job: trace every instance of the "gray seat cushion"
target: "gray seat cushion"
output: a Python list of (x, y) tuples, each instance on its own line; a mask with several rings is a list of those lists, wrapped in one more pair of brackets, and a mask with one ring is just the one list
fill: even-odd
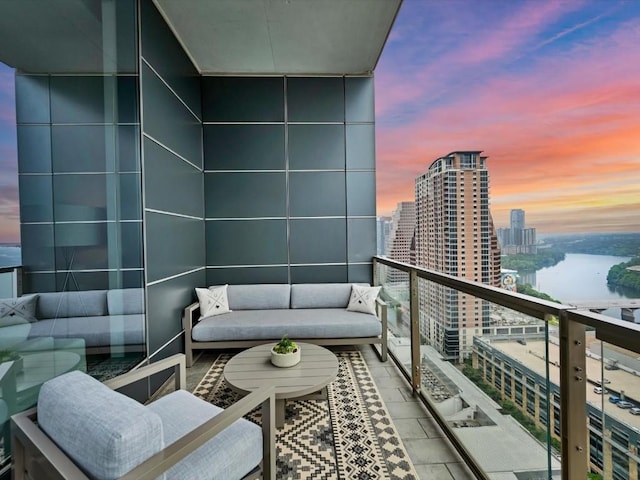
[[(244, 419), (240, 419), (166, 472), (167, 479), (184, 480), (198, 480), (217, 479), (230, 480), (242, 478), (262, 461), (262, 431), (260, 427)], [(147, 408), (155, 413), (162, 419), (164, 442), (167, 446), (193, 429), (220, 413), (222, 409), (200, 399), (185, 391), (176, 391), (149, 404)]]
[(44, 383), (41, 389), (38, 400), (38, 422), (43, 431), (77, 464), (93, 478), (101, 480), (115, 479), (120, 477), (163, 448), (163, 427), (161, 417), (136, 401), (114, 391), (82, 372), (74, 371), (55, 378)]
[(380, 336), (382, 331), (381, 322), (376, 316), (368, 314), (348, 311), (344, 309), (315, 309), (240, 310), (221, 315), (204, 318), (193, 327), (192, 334), (192, 340), (197, 341), (269, 340), (280, 339), (285, 333), (291, 338), (351, 338)]
[(30, 338), (50, 336), (56, 338), (84, 338), (87, 347), (118, 345), (138, 345), (144, 343), (144, 313), (135, 315), (122, 315), (58, 318), (44, 319), (31, 324)]

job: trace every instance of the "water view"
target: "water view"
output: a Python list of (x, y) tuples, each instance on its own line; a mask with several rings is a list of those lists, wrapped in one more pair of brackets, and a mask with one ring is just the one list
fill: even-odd
[[(625, 257), (605, 255), (579, 254), (566, 254), (565, 259), (552, 267), (544, 268), (532, 274), (524, 276), (524, 280), (534, 286), (538, 291), (543, 292), (558, 300), (567, 303), (583, 300), (613, 300), (623, 298), (640, 298), (639, 294), (609, 287), (607, 283), (607, 273), (612, 266), (630, 260), (630, 257)], [(602, 313), (620, 318), (620, 310), (612, 309)], [(636, 322), (640, 322), (640, 309), (635, 314)]]

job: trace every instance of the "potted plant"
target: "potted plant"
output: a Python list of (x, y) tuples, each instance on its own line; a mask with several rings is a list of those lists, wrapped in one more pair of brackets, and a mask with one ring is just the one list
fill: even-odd
[(280, 341), (273, 346), (271, 350), (271, 360), (272, 364), (278, 367), (290, 367), (299, 363), (301, 357), (300, 355), (301, 351), (300, 347), (285, 334)]

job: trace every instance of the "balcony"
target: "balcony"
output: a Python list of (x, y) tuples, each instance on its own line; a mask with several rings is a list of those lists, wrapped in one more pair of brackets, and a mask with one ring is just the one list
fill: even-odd
[[(383, 294), (391, 307), (389, 315), (389, 352), (416, 395), (427, 409), (477, 478), (492, 478), (503, 472), (545, 478), (579, 479), (592, 472), (606, 479), (637, 478), (637, 452), (640, 423), (633, 408), (640, 405), (640, 384), (637, 358), (640, 351), (640, 327), (634, 323), (464, 280), (376, 256), (374, 264), (376, 283), (383, 286)], [(443, 335), (437, 314), (448, 314), (436, 306), (426, 311), (420, 307), (431, 303), (429, 296), (437, 294), (439, 289), (457, 293), (488, 307), (489, 319), (477, 313), (460, 314), (460, 320), (467, 318), (458, 338)]]

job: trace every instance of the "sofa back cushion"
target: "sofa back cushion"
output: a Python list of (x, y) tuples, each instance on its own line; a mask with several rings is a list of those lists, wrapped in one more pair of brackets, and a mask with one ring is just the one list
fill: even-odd
[(290, 291), (291, 289), (289, 284), (252, 284), (250, 285), (229, 285), (227, 291), (229, 307), (232, 310), (282, 309), (288, 309), (290, 302)]
[(349, 302), (352, 287), (350, 283), (320, 283), (318, 284), (296, 284), (292, 285), (291, 294), (291, 308), (297, 309), (312, 308), (346, 308)]
[(40, 293), (37, 304), (36, 315), (38, 319), (101, 316), (107, 315), (107, 296), (105, 290), (93, 290), (89, 291), (57, 292)]
[(129, 289), (116, 289), (107, 291), (107, 295), (108, 315), (123, 315), (140, 314), (144, 313), (144, 289), (140, 288), (131, 288)]
[(90, 477), (102, 480), (119, 478), (164, 447), (162, 421), (158, 415), (134, 400), (112, 390), (93, 378), (79, 371), (74, 371), (55, 378), (44, 383), (39, 394), (37, 410), (39, 426), (75, 463), (88, 473)]

